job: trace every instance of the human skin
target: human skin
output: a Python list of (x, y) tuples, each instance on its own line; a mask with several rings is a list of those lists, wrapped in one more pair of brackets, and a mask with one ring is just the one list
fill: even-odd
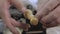
[[(59, 2), (60, 4), (60, 0), (49, 0), (43, 7), (42, 9), (42, 6), (38, 6), (39, 8), (37, 14), (35, 15), (40, 21), (43, 25), (43, 27), (48, 28), (48, 27), (52, 27), (56, 26), (60, 24), (60, 7)], [(44, 4), (44, 3), (43, 2), (43, 4)]]
[(9, 12), (9, 8), (12, 3), (18, 10), (22, 10), (23, 14), (24, 13), (26, 9), (22, 3), (18, 0), (0, 0), (0, 15), (6, 25), (13, 34), (19, 34), (19, 33), (16, 29), (15, 27), (17, 26), (20, 27), (20, 23), (18, 23), (15, 19), (11, 18), (11, 16)]

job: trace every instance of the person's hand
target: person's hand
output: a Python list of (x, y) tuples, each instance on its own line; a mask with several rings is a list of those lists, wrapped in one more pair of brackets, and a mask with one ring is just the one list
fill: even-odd
[[(0, 15), (6, 25), (13, 34), (20, 34), (15, 27), (18, 26), (16, 27), (21, 27), (22, 28), (23, 26), (24, 25), (20, 26), (22, 25), (16, 21), (17, 20), (12, 19), (10, 14), (9, 11), (10, 3), (9, 5), (10, 1), (6, 0), (0, 0)], [(29, 26), (27, 25), (24, 27), (28, 29)], [(28, 26), (28, 27), (27, 28), (27, 26)]]
[(0, 15), (6, 25), (13, 34), (19, 34), (19, 33), (15, 27), (13, 27), (15, 26), (10, 23), (12, 22), (10, 18), (11, 18), (9, 11), (10, 4), (9, 3), (7, 0), (0, 0)]
[[(37, 12), (37, 14), (35, 15), (40, 21), (43, 24), (43, 27), (48, 28), (48, 27), (53, 27), (53, 26), (56, 26), (60, 24), (60, 5), (58, 0), (50, 0), (44, 5), (43, 8), (41, 6), (39, 7), (40, 9), (38, 10), (39, 12)], [(41, 8), (40, 7), (41, 7)]]
[(11, 20), (11, 24), (16, 27), (21, 28), (25, 31), (29, 31), (28, 30), (30, 27), (30, 25), (25, 23), (19, 22), (12, 18), (10, 18)]

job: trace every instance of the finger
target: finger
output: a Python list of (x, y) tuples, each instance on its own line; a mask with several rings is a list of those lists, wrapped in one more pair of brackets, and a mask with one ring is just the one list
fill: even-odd
[(53, 14), (50, 14), (46, 16), (41, 19), (40, 22), (45, 24), (48, 23), (49, 23), (57, 19)]
[(22, 13), (24, 13), (26, 9), (26, 8), (23, 3), (19, 0), (10, 0), (10, 3), (14, 5), (17, 9), (22, 11)]
[(60, 6), (57, 7), (57, 8), (46, 16), (41, 19), (41, 22), (42, 20), (45, 24), (46, 23), (50, 22), (60, 17)]
[(54, 10), (57, 5), (58, 7), (59, 2), (56, 0), (49, 0), (49, 1), (46, 5), (45, 4), (43, 8), (39, 9), (37, 9), (41, 11), (37, 12), (36, 17), (38, 17), (40, 19), (44, 16), (48, 14), (53, 10)]
[(20, 23), (15, 20), (16, 19), (11, 18), (11, 24), (15, 26), (16, 27), (20, 26)]
[(60, 26), (60, 16), (57, 20), (57, 21)]
[(43, 25), (43, 28), (49, 28), (58, 26), (60, 24), (56, 21), (58, 20), (56, 20), (50, 23), (46, 23), (46, 25)]
[(2, 17), (2, 18), (6, 25), (12, 33), (16, 34), (20, 34), (19, 33), (16, 28), (12, 25), (9, 17), (8, 16), (6, 17)]
[[(46, 26), (47, 23), (47, 27), (49, 27), (49, 26), (55, 26), (55, 25), (59, 25), (60, 22), (60, 19), (59, 18), (60, 18), (60, 6), (58, 6), (56, 9), (50, 13), (50, 14), (42, 18), (42, 22)], [(49, 22), (49, 20), (52, 20)], [(56, 19), (57, 21), (55, 22)], [(49, 19), (49, 17), (51, 18)], [(53, 24), (55, 22), (55, 24)], [(51, 17), (50, 17), (51, 14)], [(48, 17), (49, 16), (49, 17)], [(53, 17), (52, 16), (53, 16)], [(57, 19), (58, 19), (58, 20)], [(45, 20), (45, 21), (44, 20)], [(44, 21), (44, 22), (43, 21)], [(50, 25), (49, 25), (50, 24)]]
[(46, 28), (48, 24), (49, 24), (56, 19), (51, 13), (50, 15), (48, 15), (42, 18), (40, 21), (43, 25), (44, 28)]
[(56, 20), (50, 23), (51, 24), (46, 24), (46, 28), (48, 28), (58, 26), (58, 22)]
[(21, 27), (19, 26), (24, 27), (23, 25), (30, 27), (30, 25), (28, 24), (23, 23), (19, 22), (12, 18), (11, 19), (11, 23), (16, 27)]
[(15, 28), (12, 24), (8, 24), (9, 26), (8, 27), (13, 34), (21, 34), (17, 31), (16, 26)]
[(11, 24), (16, 27), (22, 28), (24, 31), (28, 31), (28, 28), (30, 28), (30, 25), (29, 24), (21, 23), (12, 18), (11, 19)]
[(1, 17), (9, 29), (10, 31), (16, 34), (20, 34), (19, 33), (15, 28), (10, 22), (10, 18), (9, 20), (10, 16), (8, 8), (9, 10), (9, 6), (7, 5), (9, 5), (7, 1), (7, 0), (4, 1), (4, 0), (3, 1), (5, 2), (2, 2), (2, 5), (0, 5), (0, 10), (1, 8), (0, 14), (1, 12)]

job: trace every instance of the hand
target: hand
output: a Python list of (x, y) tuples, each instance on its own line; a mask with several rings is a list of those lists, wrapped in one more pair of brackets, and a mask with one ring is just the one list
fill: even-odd
[(10, 15), (9, 10), (10, 5), (8, 1), (6, 0), (0, 0), (0, 15), (6, 25), (13, 34), (19, 34), (19, 33), (15, 27), (13, 27), (15, 26), (11, 24), (11, 22), (10, 17), (11, 19)]
[[(9, 12), (10, 2), (12, 2), (12, 4), (15, 4), (17, 2), (16, 6), (17, 4), (17, 8), (21, 9), (23, 6), (21, 7), (20, 8), (19, 1), (18, 2), (15, 0), (12, 1), (13, 0), (9, 1), (11, 0), (7, 1), (9, 0), (0, 0), (0, 15), (3, 20), (4, 21), (6, 25), (13, 34), (18, 34), (20, 33), (16, 30), (15, 26), (18, 26), (23, 27), (23, 25), (21, 26), (22, 25), (13, 19), (12, 20)], [(18, 8), (18, 6), (19, 6), (19, 7)], [(26, 24), (26, 26), (27, 26), (27, 25)], [(29, 26), (28, 25), (28, 27), (29, 27)], [(25, 28), (26, 28), (26, 27), (25, 26)]]
[(29, 24), (19, 22), (12, 18), (10, 18), (11, 20), (11, 24), (16, 27), (21, 28), (25, 31), (29, 31), (27, 30), (31, 27), (30, 26)]
[[(43, 25), (44, 28), (52, 27), (56, 26), (60, 24), (60, 6), (58, 0), (50, 0), (43, 6), (44, 7), (38, 10), (39, 12), (38, 11), (36, 15), (35, 15), (40, 21)], [(44, 3), (43, 2), (43, 4), (44, 4)]]

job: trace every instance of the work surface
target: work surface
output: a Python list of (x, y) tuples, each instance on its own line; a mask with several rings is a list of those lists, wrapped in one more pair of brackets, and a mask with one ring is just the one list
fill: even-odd
[(60, 34), (60, 26), (56, 26), (58, 27), (48, 28), (47, 30), (47, 34)]

